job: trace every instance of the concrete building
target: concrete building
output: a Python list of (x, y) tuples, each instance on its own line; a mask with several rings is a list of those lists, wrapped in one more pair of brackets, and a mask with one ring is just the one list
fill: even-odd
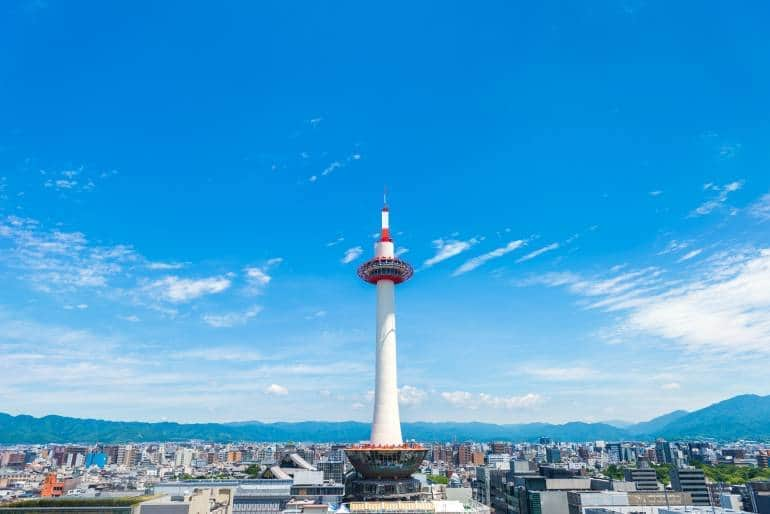
[(331, 460), (321, 460), (316, 465), (317, 469), (323, 472), (323, 480), (343, 484), (344, 482), (344, 477), (345, 473), (344, 470), (345, 466), (342, 460), (337, 461)]
[(759, 514), (770, 514), (770, 481), (752, 481), (747, 484), (747, 490), (750, 498), (751, 510)]
[(597, 511), (605, 510), (619, 514), (660, 514), (660, 510), (672, 506), (692, 506), (692, 498), (689, 493), (655, 492), (642, 492), (593, 491), (589, 492), (572, 492), (568, 493), (569, 514), (598, 514)]
[(636, 468), (638, 469), (626, 468), (624, 471), (624, 477), (626, 481), (634, 482), (637, 491), (655, 491), (659, 490), (659, 485), (657, 479), (657, 475), (655, 469), (649, 468)]
[(692, 495), (693, 505), (700, 506), (707, 506), (711, 505), (710, 496), (703, 471), (696, 468), (679, 468), (673, 467), (670, 472), (671, 484), (673, 491), (689, 492)]
[(749, 514), (744, 511), (738, 510), (725, 509), (720, 507), (704, 506), (691, 506), (689, 507), (678, 507), (662, 508), (659, 510), (659, 514)]

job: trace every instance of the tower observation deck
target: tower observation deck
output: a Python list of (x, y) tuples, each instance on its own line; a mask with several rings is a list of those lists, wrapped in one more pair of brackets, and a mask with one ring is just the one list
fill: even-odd
[(375, 256), (358, 268), (358, 276), (363, 280), (376, 286), (376, 364), (374, 410), (370, 440), (367, 444), (353, 446), (346, 448), (346, 454), (357, 473), (347, 489), (351, 496), (361, 500), (376, 499), (409, 499), (419, 495), (419, 481), (410, 477), (420, 465), (427, 451), (423, 446), (414, 443), (404, 444), (402, 437), (398, 401), (395, 310), (395, 286), (410, 279), (414, 273), (411, 265), (396, 256), (389, 226), (389, 210), (386, 204), (382, 210), (381, 236), (375, 244)]

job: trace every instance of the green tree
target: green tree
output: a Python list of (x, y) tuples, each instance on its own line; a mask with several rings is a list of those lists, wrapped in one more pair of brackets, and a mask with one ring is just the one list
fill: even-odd
[(448, 477), (447, 477), (443, 475), (427, 475), (427, 477), (426, 477), (430, 482), (438, 484), (444, 484), (444, 485), (448, 484)]
[(623, 468), (615, 464), (611, 464), (602, 471), (603, 474), (615, 480), (622, 480), (624, 477), (624, 472)]

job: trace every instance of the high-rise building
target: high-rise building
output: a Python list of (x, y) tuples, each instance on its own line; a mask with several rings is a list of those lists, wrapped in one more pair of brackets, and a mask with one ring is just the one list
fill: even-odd
[(458, 462), (459, 466), (466, 466), (472, 463), (473, 451), (473, 445), (466, 443), (459, 445), (458, 452)]
[(673, 456), (671, 448), (671, 444), (663, 439), (657, 439), (655, 448), (656, 456), (656, 461), (661, 464), (669, 463), (673, 462)]
[(693, 505), (698, 505), (707, 506), (711, 505), (710, 498), (710, 494), (706, 484), (704, 473), (701, 469), (693, 468), (679, 468), (675, 467), (670, 470), (671, 485), (673, 490), (691, 493)]
[(547, 447), (546, 450), (546, 461), (549, 463), (557, 463), (561, 462), (561, 450), (556, 447)]

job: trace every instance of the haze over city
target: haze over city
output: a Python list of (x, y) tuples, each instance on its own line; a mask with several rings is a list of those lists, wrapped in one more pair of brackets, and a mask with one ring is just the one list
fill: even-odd
[(0, 412), (122, 420), (187, 422), (341, 420), (371, 421), (374, 366), (374, 292), (355, 276), (378, 236), (385, 186), (397, 255), (413, 264), (415, 276), (397, 289), (399, 397), (402, 421), (641, 421), (678, 409), (694, 410), (742, 393), (769, 394), (770, 322), (770, 68), (769, 6), (759, 2), (736, 3), (605, 0), (596, 2), (488, 3), (471, 10), (464, 4), (245, 4), (8, 2), (0, 10)]

